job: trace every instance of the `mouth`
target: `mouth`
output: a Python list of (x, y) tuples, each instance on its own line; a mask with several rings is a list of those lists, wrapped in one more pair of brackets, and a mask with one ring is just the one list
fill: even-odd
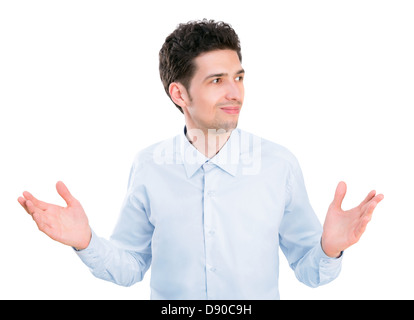
[(239, 114), (240, 112), (241, 107), (237, 106), (230, 106), (226, 107), (221, 107), (220, 109), (228, 114)]

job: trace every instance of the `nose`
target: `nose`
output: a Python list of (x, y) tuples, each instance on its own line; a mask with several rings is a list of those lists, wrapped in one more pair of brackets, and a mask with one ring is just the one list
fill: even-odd
[(244, 87), (242, 82), (232, 81), (230, 82), (229, 82), (227, 87), (226, 90), (226, 99), (229, 100), (233, 100), (242, 101), (244, 96)]

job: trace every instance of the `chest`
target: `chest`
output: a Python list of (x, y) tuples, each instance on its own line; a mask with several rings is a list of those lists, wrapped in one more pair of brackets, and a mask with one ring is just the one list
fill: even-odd
[(247, 234), (261, 232), (277, 233), (280, 222), (283, 216), (285, 203), (285, 178), (283, 174), (268, 174), (264, 172), (259, 175), (242, 175), (232, 176), (213, 164), (210, 168), (199, 170), (190, 178), (180, 173), (168, 178), (172, 171), (154, 173), (160, 176), (153, 181), (163, 181), (153, 185), (149, 184), (147, 190), (150, 204), (149, 213), (149, 219), (156, 229), (175, 233), (196, 232), (214, 232), (219, 229), (224, 233), (231, 233), (236, 231)]

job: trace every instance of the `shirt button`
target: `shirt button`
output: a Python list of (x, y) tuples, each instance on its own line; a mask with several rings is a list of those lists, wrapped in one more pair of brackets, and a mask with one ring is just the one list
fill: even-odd
[(208, 191), (207, 194), (209, 197), (214, 197), (215, 196), (215, 192), (213, 191)]
[(210, 267), (210, 271), (213, 272), (217, 271), (216, 270), (216, 268), (214, 267)]
[(207, 233), (212, 236), (215, 234), (215, 231), (211, 230)]

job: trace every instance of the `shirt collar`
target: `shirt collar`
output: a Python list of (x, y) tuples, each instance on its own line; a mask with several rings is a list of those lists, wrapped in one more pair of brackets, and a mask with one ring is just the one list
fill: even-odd
[(228, 140), (216, 155), (210, 159), (196, 149), (188, 140), (186, 136), (186, 127), (184, 127), (183, 133), (180, 137), (181, 143), (180, 153), (188, 178), (191, 178), (198, 169), (207, 163), (211, 163), (215, 165), (231, 175), (236, 176), (238, 171), (240, 156), (240, 130), (236, 128), (232, 132)]

